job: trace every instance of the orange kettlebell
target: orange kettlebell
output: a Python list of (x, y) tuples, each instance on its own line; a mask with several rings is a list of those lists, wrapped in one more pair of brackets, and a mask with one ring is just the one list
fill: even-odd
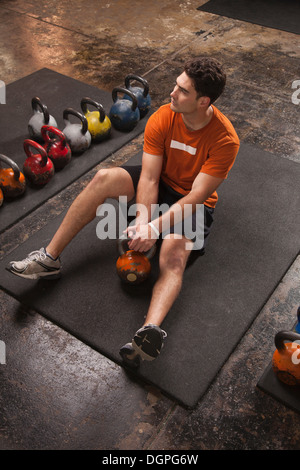
[[(125, 282), (133, 285), (137, 285), (143, 282), (147, 279), (150, 274), (151, 270), (151, 265), (150, 260), (154, 255), (156, 251), (156, 245), (154, 245), (148, 252), (144, 253), (128, 249), (128, 239), (125, 237), (121, 237), (118, 241), (118, 247), (120, 255), (118, 259), (116, 264), (117, 272), (120, 278)], [(127, 243), (127, 249), (125, 248)]]
[(19, 196), (23, 194), (26, 188), (26, 182), (24, 174), (20, 170), (17, 164), (12, 160), (6, 156), (1, 154), (0, 157), (1, 161), (10, 167), (5, 169), (0, 167), (0, 187), (3, 192), (5, 198), (14, 198)]
[[(290, 331), (280, 331), (275, 336), (275, 343), (276, 349), (273, 355), (272, 363), (273, 370), (279, 379), (286, 384), (291, 385), (300, 385), (300, 334)], [(291, 341), (286, 344), (285, 341)]]

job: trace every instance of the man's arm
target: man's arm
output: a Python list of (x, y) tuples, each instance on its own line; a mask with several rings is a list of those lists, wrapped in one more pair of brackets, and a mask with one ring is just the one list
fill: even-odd
[[(192, 208), (192, 212), (195, 212), (197, 204), (203, 204), (208, 198), (220, 185), (224, 180), (221, 178), (216, 177), (203, 173), (199, 173), (195, 179), (191, 190), (188, 194), (180, 199), (170, 207), (170, 209), (158, 218), (152, 221), (152, 223), (157, 231), (161, 233), (163, 229), (168, 223), (172, 226), (182, 220), (184, 216), (184, 205), (189, 204)], [(132, 249), (143, 251), (148, 251), (155, 242), (155, 237), (149, 240), (149, 228), (151, 231), (151, 227), (145, 223), (140, 226), (138, 231), (134, 234), (134, 242), (132, 242)]]
[[(137, 189), (136, 200), (137, 209), (135, 225), (134, 226), (134, 230), (130, 230), (130, 226), (127, 230), (129, 236), (131, 237), (137, 231), (139, 226), (148, 224), (151, 218), (151, 205), (157, 203), (158, 199), (159, 182), (162, 166), (163, 158), (162, 156), (152, 155), (144, 152), (142, 160), (142, 169)], [(129, 247), (132, 249), (129, 242)], [(149, 233), (149, 239), (150, 237), (150, 231)]]
[(196, 204), (203, 204), (220, 185), (224, 180), (221, 178), (213, 176), (203, 173), (199, 173), (195, 179), (192, 186), (191, 190), (188, 194), (177, 201), (176, 204), (172, 205), (169, 210), (164, 214), (152, 222), (155, 227), (161, 232), (163, 228), (163, 224), (170, 219), (170, 227), (183, 220), (184, 215), (184, 205), (190, 205), (192, 209), (193, 214), (196, 210)]

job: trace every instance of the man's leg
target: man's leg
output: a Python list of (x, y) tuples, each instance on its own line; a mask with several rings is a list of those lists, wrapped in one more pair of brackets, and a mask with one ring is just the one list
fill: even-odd
[(74, 237), (82, 228), (95, 218), (97, 209), (107, 198), (118, 198), (120, 195), (125, 196), (130, 200), (135, 196), (132, 180), (128, 172), (123, 169), (119, 168), (104, 169), (99, 171), (83, 191), (79, 194), (70, 207), (62, 223), (47, 247), (46, 250), (53, 258), (57, 258)]
[(68, 211), (63, 221), (48, 246), (29, 254), (24, 260), (18, 261), (12, 261), (7, 269), (14, 274), (27, 279), (50, 278), (54, 279), (60, 275), (60, 263), (59, 256), (65, 248), (83, 227), (95, 218), (97, 209), (108, 197), (113, 198), (117, 198), (120, 196), (127, 196), (128, 200), (132, 199), (135, 193), (131, 176), (128, 172), (121, 168), (113, 168), (100, 170), (88, 185), (73, 202)]
[(159, 328), (161, 324), (171, 308), (181, 289), (183, 276), (188, 258), (192, 250), (191, 242), (185, 238), (177, 238), (173, 233), (163, 240), (160, 252), (159, 264), (160, 266), (160, 273), (153, 289), (151, 301), (149, 307), (143, 327), (137, 331), (132, 341), (121, 348), (120, 353), (125, 363), (137, 368), (140, 362), (140, 358), (147, 360), (153, 360), (159, 355), (166, 333)]
[(163, 240), (160, 252), (159, 263), (160, 273), (157, 281), (154, 286), (150, 304), (144, 325), (151, 324), (160, 326), (177, 297), (181, 289), (183, 276), (188, 258), (190, 254), (191, 250), (187, 249), (190, 243), (185, 237), (177, 238), (173, 233)]

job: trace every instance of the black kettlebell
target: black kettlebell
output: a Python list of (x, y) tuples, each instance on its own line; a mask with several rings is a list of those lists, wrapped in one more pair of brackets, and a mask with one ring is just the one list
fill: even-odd
[[(137, 75), (133, 74), (129, 74), (125, 79), (125, 87), (130, 91), (136, 96), (138, 102), (138, 106), (140, 113), (141, 120), (149, 111), (151, 107), (151, 98), (149, 94), (149, 85), (147, 81), (143, 78)], [(134, 87), (130, 86), (130, 82), (134, 80), (142, 84), (142, 88), (138, 86)], [(129, 95), (124, 95), (124, 99), (132, 100)]]
[[(136, 96), (130, 91), (125, 88), (121, 87), (115, 87), (112, 92), (112, 98), (114, 103), (110, 110), (109, 117), (111, 122), (115, 129), (122, 131), (129, 131), (133, 130), (138, 123), (140, 119), (140, 113)], [(131, 97), (131, 102), (127, 99), (122, 98), (118, 98), (118, 93), (122, 93)]]

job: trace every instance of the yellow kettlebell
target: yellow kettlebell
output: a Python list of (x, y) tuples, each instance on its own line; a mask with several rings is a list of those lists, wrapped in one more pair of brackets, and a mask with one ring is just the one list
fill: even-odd
[[(110, 137), (111, 131), (111, 122), (109, 118), (105, 113), (103, 106), (99, 103), (91, 99), (86, 97), (81, 100), (81, 108), (88, 122), (88, 129), (91, 135), (93, 141), (100, 142)], [(96, 108), (96, 111), (88, 111), (88, 104)]]

